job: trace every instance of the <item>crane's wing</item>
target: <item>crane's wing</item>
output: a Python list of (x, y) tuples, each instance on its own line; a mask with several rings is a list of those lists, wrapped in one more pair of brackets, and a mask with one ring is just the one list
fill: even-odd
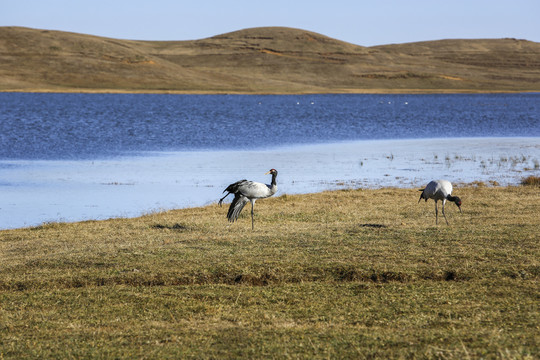
[[(420, 189), (418, 190), (422, 192), (420, 195), (420, 197), (418, 203), (424, 198), (424, 194), (425, 188), (424, 189)], [(425, 199), (427, 202), (427, 197)]]
[(238, 192), (239, 187), (240, 187), (246, 183), (250, 182), (249, 181), (245, 179), (241, 180), (229, 185), (223, 192), (235, 193)]
[(249, 201), (249, 199), (245, 196), (239, 193), (236, 193), (234, 198), (229, 208), (227, 215), (229, 222), (233, 222), (236, 221), (240, 213), (244, 207)]

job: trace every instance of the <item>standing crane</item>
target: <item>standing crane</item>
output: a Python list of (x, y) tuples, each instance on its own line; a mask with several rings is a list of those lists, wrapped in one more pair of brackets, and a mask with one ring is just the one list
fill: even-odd
[(429, 182), (425, 188), (418, 191), (422, 191), (420, 196), (419, 203), (423, 198), (427, 202), (428, 199), (435, 199), (436, 226), (438, 222), (438, 208), (437, 204), (438, 200), (442, 200), (442, 213), (448, 226), (448, 221), (445, 214), (445, 206), (446, 200), (454, 202), (458, 207), (461, 213), (462, 212), (461, 207), (462, 202), (460, 198), (456, 196), (451, 195), (453, 189), (452, 185), (449, 181), (445, 180), (434, 180)]
[(267, 198), (275, 194), (277, 190), (276, 178), (278, 173), (276, 169), (271, 169), (264, 175), (272, 174), (271, 184), (269, 185), (257, 182), (245, 180), (241, 180), (229, 185), (223, 192), (227, 192), (227, 194), (218, 201), (220, 206), (225, 198), (230, 194), (234, 194), (234, 198), (229, 208), (227, 215), (229, 222), (233, 222), (236, 221), (241, 211), (248, 202), (251, 202), (252, 231), (254, 228), (254, 205), (256, 200), (259, 199)]

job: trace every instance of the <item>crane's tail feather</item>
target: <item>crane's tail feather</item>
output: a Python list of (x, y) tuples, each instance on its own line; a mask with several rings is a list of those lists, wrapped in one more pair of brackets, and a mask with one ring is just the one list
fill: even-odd
[(227, 215), (229, 222), (233, 222), (236, 221), (240, 213), (244, 207), (249, 201), (250, 200), (246, 197), (240, 194), (235, 194), (235, 197), (230, 206)]
[(248, 181), (244, 179), (242, 180), (241, 180), (229, 185), (223, 192), (223, 193), (227, 192), (227, 194), (219, 200), (218, 204), (221, 206), (223, 201), (226, 197), (232, 193), (236, 194), (237, 193), (240, 186), (246, 182)]
[[(422, 200), (424, 196), (423, 197), (425, 189), (419, 189), (419, 191), (423, 191), (422, 192), (419, 199), (418, 203)], [(427, 199), (426, 200), (427, 202)]]

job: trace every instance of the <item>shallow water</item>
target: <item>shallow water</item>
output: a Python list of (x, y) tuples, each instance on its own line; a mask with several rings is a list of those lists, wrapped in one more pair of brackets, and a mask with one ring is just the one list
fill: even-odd
[[(281, 146), (273, 149), (252, 151), (248, 150), (148, 152), (141, 156), (122, 157), (100, 160), (0, 160), (2, 176), (0, 183), (0, 228), (5, 229), (37, 225), (46, 222), (132, 217), (151, 212), (177, 208), (201, 206), (217, 202), (227, 185), (242, 178), (269, 183), (270, 177), (262, 175), (271, 168), (279, 170), (277, 195), (316, 192), (326, 190), (350, 188), (419, 187), (436, 178), (445, 178), (456, 184), (454, 192), (459, 195), (459, 185), (476, 181), (495, 181), (502, 185), (517, 185), (523, 177), (540, 174), (540, 137), (521, 138), (482, 138), (387, 140), (370, 140), (311, 145)], [(415, 191), (411, 196), (415, 202), (417, 195)]]

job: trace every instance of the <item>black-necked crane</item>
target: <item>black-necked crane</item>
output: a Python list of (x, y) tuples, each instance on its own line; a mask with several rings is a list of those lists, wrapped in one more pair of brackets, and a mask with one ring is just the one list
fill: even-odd
[(461, 207), (462, 202), (460, 198), (456, 196), (451, 195), (453, 189), (452, 185), (449, 181), (445, 180), (434, 180), (429, 182), (425, 188), (418, 191), (422, 191), (420, 196), (419, 203), (423, 198), (427, 202), (428, 199), (433, 199), (435, 202), (436, 226), (438, 222), (438, 209), (437, 202), (442, 199), (442, 212), (448, 226), (448, 221), (445, 214), (445, 206), (446, 200), (454, 202), (458, 207), (461, 213), (462, 212)]
[(278, 173), (276, 169), (271, 169), (264, 175), (272, 174), (271, 184), (269, 185), (257, 182), (245, 180), (241, 180), (229, 185), (223, 192), (227, 192), (227, 194), (218, 201), (220, 206), (225, 198), (231, 193), (235, 195), (235, 196), (229, 208), (227, 215), (229, 222), (233, 222), (236, 221), (241, 211), (248, 202), (251, 202), (252, 208), (251, 206), (252, 229), (254, 229), (254, 205), (256, 200), (267, 198), (275, 194), (277, 190), (276, 178)]

